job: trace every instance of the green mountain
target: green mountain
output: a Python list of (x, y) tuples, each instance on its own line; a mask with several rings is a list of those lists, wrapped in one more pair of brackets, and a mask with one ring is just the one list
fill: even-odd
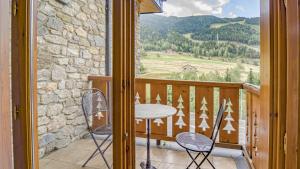
[(242, 17), (232, 18), (221, 18), (209, 15), (200, 16), (178, 17), (167, 17), (159, 15), (141, 15), (141, 39), (143, 48), (147, 51), (157, 51), (172, 50), (178, 52), (194, 53), (195, 57), (200, 56), (207, 56), (212, 57), (216, 56), (223, 57), (229, 57), (233, 58), (235, 57), (258, 58), (259, 54), (258, 45), (259, 47), (259, 18), (246, 18)]

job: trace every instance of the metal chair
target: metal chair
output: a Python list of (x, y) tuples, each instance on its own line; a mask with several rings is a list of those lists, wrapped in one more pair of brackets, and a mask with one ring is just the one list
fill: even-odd
[[(201, 134), (188, 132), (179, 133), (176, 137), (176, 141), (179, 145), (185, 149), (192, 160), (192, 162), (188, 165), (187, 169), (188, 168), (194, 163), (196, 164), (197, 168), (197, 169), (200, 168), (203, 163), (207, 160), (211, 166), (215, 169), (214, 165), (212, 163), (208, 158), (212, 151), (215, 145), (216, 140), (220, 127), (221, 121), (223, 117), (223, 114), (225, 110), (226, 101), (224, 99), (224, 103), (220, 105), (220, 106), (216, 120), (212, 132), (210, 139), (206, 136)], [(204, 157), (200, 163), (199, 165), (196, 161), (197, 159), (200, 155), (203, 155)], [(194, 158), (190, 152), (194, 152), (198, 153)]]
[[(108, 103), (103, 92), (98, 89), (91, 89), (87, 90), (82, 97), (82, 106), (83, 112), (86, 122), (88, 131), (90, 134), (96, 146), (96, 149), (82, 166), (83, 167), (85, 167), (87, 163), (99, 153), (103, 159), (108, 169), (109, 168), (110, 169), (110, 166), (107, 160), (104, 155), (104, 154), (109, 147), (110, 147), (112, 143), (112, 138), (110, 141), (109, 139), (112, 135), (112, 126), (110, 122), (110, 116)], [(99, 126), (95, 125), (92, 124), (92, 118), (103, 118), (106, 117), (106, 124), (103, 124)], [(96, 139), (96, 136), (105, 136), (104, 140), (99, 144)], [(101, 113), (105, 112), (107, 116), (105, 116)], [(104, 146), (104, 145), (108, 141), (108, 145)], [(101, 148), (104, 147), (103, 149)]]

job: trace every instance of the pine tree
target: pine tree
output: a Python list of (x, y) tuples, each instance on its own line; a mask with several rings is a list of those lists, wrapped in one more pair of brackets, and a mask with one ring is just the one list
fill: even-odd
[(225, 76), (225, 81), (227, 82), (231, 82), (231, 77), (229, 69), (227, 68)]
[(208, 119), (207, 113), (206, 113), (208, 110), (206, 104), (207, 106), (207, 102), (205, 98), (204, 96), (201, 103), (202, 105), (200, 109), (202, 112), (200, 116), (200, 119), (202, 119), (202, 121), (200, 125), (197, 127), (202, 128), (203, 131), (206, 131), (207, 128), (210, 128), (206, 120)]
[(226, 113), (227, 111), (227, 115), (224, 120), (227, 121), (226, 126), (222, 129), (225, 130), (226, 130), (228, 134), (231, 134), (232, 131), (236, 131), (235, 130), (232, 125), (232, 123), (234, 120), (232, 116), (233, 111), (232, 108), (232, 103), (230, 99), (231, 98), (229, 98), (226, 105), (227, 105), (227, 107), (225, 111)]
[(184, 128), (182, 127), (187, 125), (185, 123), (183, 119), (184, 115), (185, 117), (183, 110), (184, 109), (182, 96), (180, 95), (179, 99), (178, 100), (178, 104), (177, 109), (178, 107), (178, 112), (176, 116), (180, 117), (178, 119), (178, 120), (175, 125), (179, 126), (180, 129)]
[(254, 81), (254, 76), (252, 68), (251, 68), (247, 78), (247, 82), (251, 84), (252, 84), (256, 83)]

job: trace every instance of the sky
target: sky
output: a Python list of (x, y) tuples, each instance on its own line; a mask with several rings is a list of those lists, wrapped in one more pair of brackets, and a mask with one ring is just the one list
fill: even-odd
[(231, 18), (240, 16), (241, 17), (256, 17), (260, 15), (260, 0), (167, 0), (167, 2), (164, 2), (164, 6), (163, 9), (164, 11), (163, 15), (168, 16), (180, 16), (178, 17), (197, 15), (214, 15), (220, 17), (231, 17)]

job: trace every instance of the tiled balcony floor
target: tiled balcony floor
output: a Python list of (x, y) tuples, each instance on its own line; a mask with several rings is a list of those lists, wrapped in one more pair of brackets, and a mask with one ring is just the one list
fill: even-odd
[[(82, 169), (81, 166), (89, 156), (95, 149), (95, 145), (93, 143), (91, 139), (83, 139), (74, 142), (67, 147), (53, 152), (40, 160), (40, 169)], [(154, 167), (155, 166), (159, 169), (185, 169), (190, 160), (186, 152), (179, 150), (174, 149), (167, 146), (169, 148), (159, 148), (154, 145), (151, 149), (151, 156)], [(213, 156), (209, 157), (214, 164), (217, 169), (237, 169), (235, 160), (228, 155), (227, 157), (219, 155), (224, 153), (217, 153), (220, 152), (226, 152), (229, 150), (222, 150), (216, 150)], [(91, 160), (85, 168), (86, 169), (106, 169), (104, 162), (100, 156), (98, 156)], [(136, 169), (140, 168), (139, 165), (140, 162), (146, 159), (146, 150), (145, 146), (137, 145), (136, 148)], [(109, 162), (112, 163), (112, 147), (106, 152), (106, 156)], [(205, 169), (209, 169), (211, 168), (207, 162), (200, 168)], [(196, 168), (194, 166), (190, 168)]]

